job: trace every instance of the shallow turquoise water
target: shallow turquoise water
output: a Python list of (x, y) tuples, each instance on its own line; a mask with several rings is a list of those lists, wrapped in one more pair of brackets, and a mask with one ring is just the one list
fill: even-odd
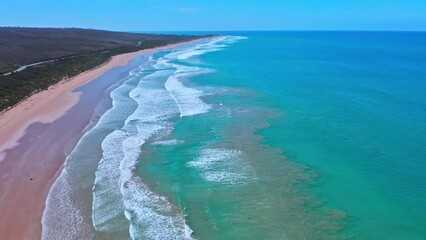
[[(188, 223), (200, 239), (263, 238), (318, 239), (343, 238), (366, 239), (426, 239), (426, 233), (426, 64), (426, 35), (422, 33), (352, 33), (266, 32), (260, 33), (237, 33), (249, 37), (222, 50), (203, 55), (194, 60), (198, 64), (212, 68), (214, 72), (190, 78), (185, 84), (213, 93), (203, 99), (216, 107), (207, 113), (178, 120), (172, 135), (183, 142), (170, 146), (146, 146), (147, 154), (140, 158), (139, 173), (155, 190), (171, 198), (186, 211)], [(244, 170), (244, 164), (248, 164), (253, 172), (243, 184), (230, 184), (219, 181), (206, 181), (202, 177), (209, 169), (188, 168), (188, 163), (200, 157), (204, 149), (236, 149), (245, 155), (243, 162), (233, 162)]]

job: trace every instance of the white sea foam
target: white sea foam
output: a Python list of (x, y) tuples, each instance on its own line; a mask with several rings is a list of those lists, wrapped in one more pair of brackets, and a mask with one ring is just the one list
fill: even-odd
[(239, 41), (248, 39), (248, 37), (242, 36), (229, 36), (225, 39), (224, 40), (224, 44), (228, 45), (233, 44)]
[[(140, 104), (137, 111), (128, 118), (130, 119), (123, 130), (129, 133), (133, 133), (136, 126), (137, 132), (123, 141), (123, 148), (124, 156), (120, 164), (120, 170), (121, 176), (120, 180), (121, 188), (121, 192), (126, 213), (125, 214), (130, 223), (130, 232), (132, 239), (190, 239), (191, 232), (186, 224), (184, 215), (180, 209), (172, 204), (165, 198), (156, 194), (149, 189), (134, 172), (137, 160), (141, 152), (141, 146), (154, 134), (167, 128), (163, 116), (167, 115), (168, 110), (163, 110), (156, 112), (152, 112), (154, 117), (147, 116), (144, 110), (148, 104), (142, 104), (141, 98), (137, 98)], [(156, 98), (148, 97), (149, 101), (162, 101), (162, 98)]]
[(46, 201), (46, 207), (43, 213), (42, 220), (42, 239), (45, 240), (68, 239), (89, 239), (93, 238), (91, 231), (90, 232), (91, 226), (86, 224), (78, 208), (75, 207), (72, 201), (70, 193), (71, 187), (68, 183), (67, 179), (68, 177), (67, 169), (65, 168), (57, 179), (49, 192), (49, 196)]
[(177, 51), (168, 54), (163, 58), (172, 59), (176, 59), (181, 61), (186, 60), (192, 57), (202, 55), (209, 52), (219, 51), (223, 49), (226, 45), (218, 45), (216, 40), (212, 40), (210, 43), (202, 44), (197, 45), (189, 49), (188, 49)]
[(237, 184), (244, 184), (247, 177), (243, 174), (234, 172), (220, 171), (209, 171), (202, 174), (202, 175), (207, 181), (212, 182), (226, 184), (234, 185)]
[(252, 168), (244, 160), (244, 155), (241, 151), (229, 149), (221, 148), (214, 148), (210, 149), (203, 149), (200, 154), (198, 158), (193, 161), (187, 163), (187, 166), (201, 170), (201, 174), (206, 181), (224, 184), (243, 184), (251, 180), (255, 180), (255, 175)]
[(200, 91), (192, 88), (187, 87), (181, 82), (179, 80), (175, 75), (170, 76), (165, 84), (165, 88), (169, 91), (179, 108), (181, 117), (195, 115), (205, 113), (212, 107), (204, 102), (199, 98), (204, 94)]
[(139, 71), (140, 70), (137, 69), (129, 71), (129, 75), (134, 76), (135, 76), (139, 75)]
[[(157, 77), (162, 76), (155, 73), (142, 78), (138, 86), (129, 93), (129, 97), (135, 101), (138, 105), (137, 109), (125, 120), (125, 127), (110, 134), (103, 142), (104, 156), (98, 167), (97, 175), (97, 183), (94, 189), (94, 195), (98, 195), (98, 199), (94, 199), (94, 207), (98, 203), (102, 203), (94, 212), (97, 216), (99, 225), (97, 229), (101, 229), (105, 226), (107, 230), (113, 226), (108, 226), (109, 222), (113, 223), (114, 217), (109, 218), (107, 213), (111, 211), (114, 216), (120, 212), (125, 215), (130, 225), (129, 231), (132, 239), (191, 239), (191, 230), (186, 224), (183, 212), (167, 200), (151, 191), (134, 172), (142, 145), (155, 134), (163, 131), (170, 132), (171, 124), (168, 120), (178, 114), (178, 109), (170, 95), (161, 84), (156, 83)], [(105, 204), (109, 202), (113, 202), (109, 207)]]
[(196, 56), (202, 55), (206, 53), (218, 51), (222, 50), (226, 47), (231, 43), (235, 42), (237, 38), (235, 37), (230, 36), (227, 36), (223, 37), (219, 37), (211, 39), (206, 42), (198, 44), (189, 48), (179, 49), (181, 50), (174, 51), (164, 56), (162, 59), (177, 60), (183, 61)]
[(232, 150), (221, 148), (216, 148), (212, 149), (203, 149), (198, 159), (187, 163), (187, 166), (192, 167), (194, 167), (207, 170), (212, 168), (218, 165), (229, 165), (231, 161), (236, 161), (242, 154), (242, 152), (236, 150)]
[(172, 204), (165, 198), (154, 193), (133, 173), (140, 151), (140, 147), (149, 136), (149, 132), (154, 132), (161, 127), (157, 126), (138, 134), (134, 137), (130, 137), (123, 142), (123, 148), (125, 155), (120, 165), (121, 175), (121, 192), (123, 196), (124, 205), (126, 210), (126, 216), (131, 223), (130, 230), (132, 239), (191, 239), (190, 235), (192, 232), (186, 224), (184, 215), (180, 209)]
[(143, 122), (152, 122), (166, 120), (175, 115), (177, 110), (173, 101), (167, 91), (163, 89), (150, 89), (136, 88), (130, 92), (129, 96), (135, 100), (135, 101), (143, 103), (136, 109), (135, 113), (130, 116), (126, 121), (127, 124), (132, 121)]
[[(170, 120), (179, 111), (181, 116), (188, 116), (207, 112), (210, 106), (202, 101), (203, 92), (186, 86), (181, 82), (179, 78), (203, 72), (202, 68), (190, 67), (173, 63), (174, 55), (167, 55), (154, 62), (154, 67), (159, 70), (170, 70), (174, 69), (174, 73), (168, 77), (163, 88), (159, 87), (153, 82), (155, 74), (142, 79), (137, 88), (131, 91), (129, 96), (138, 103), (137, 109), (126, 120), (120, 136), (127, 136), (125, 140), (117, 140), (122, 144), (120, 150), (123, 155), (117, 156), (120, 160), (120, 190), (126, 217), (130, 224), (130, 234), (132, 239), (191, 239), (192, 230), (185, 224), (185, 217), (181, 209), (169, 202), (166, 198), (151, 191), (135, 173), (135, 167), (142, 150), (142, 145), (149, 139), (160, 132), (169, 132), (172, 127)], [(202, 52), (204, 50), (175, 52), (176, 59), (187, 59)], [(174, 140), (156, 142), (162, 144), (175, 144)], [(116, 150), (108, 150), (105, 154), (117, 155)], [(118, 148), (120, 144), (112, 143), (109, 147)], [(113, 167), (117, 170), (116, 161), (112, 161)], [(214, 172), (205, 178), (214, 178)], [(230, 154), (238, 155), (240, 153), (231, 151)], [(108, 164), (105, 160), (100, 164)], [(228, 173), (227, 179), (231, 179)], [(211, 50), (215, 49), (212, 44)]]
[(158, 70), (174, 70), (170, 64), (169, 63), (170, 59), (165, 58), (167, 57), (164, 57), (157, 59), (155, 63), (153, 65), (154, 68)]
[(170, 140), (157, 141), (150, 144), (153, 145), (175, 145), (180, 143), (184, 143), (182, 142), (184, 141), (176, 139), (172, 139)]
[(193, 75), (202, 74), (209, 70), (198, 67), (192, 67), (179, 64), (175, 61), (177, 60), (181, 61), (186, 60), (195, 56), (204, 54), (210, 52), (222, 50), (228, 44), (243, 39), (240, 37), (220, 37), (211, 39), (209, 42), (200, 44), (197, 45), (188, 49), (180, 50), (170, 53), (157, 60), (156, 68), (167, 68), (172, 67), (176, 69), (176, 73), (170, 76), (165, 84), (165, 88), (169, 91), (179, 108), (181, 117), (195, 115), (205, 113), (212, 107), (206, 103), (200, 98), (205, 95), (202, 91), (185, 86), (180, 79)]
[(93, 225), (97, 231), (105, 232), (109, 232), (117, 230), (121, 227), (128, 225), (127, 222), (117, 221), (121, 218), (122, 220), (124, 216), (124, 210), (122, 198), (120, 191), (120, 179), (121, 173), (119, 169), (121, 160), (124, 156), (122, 149), (122, 143), (127, 137), (126, 133), (116, 130), (107, 136), (102, 143), (103, 157), (99, 163), (96, 173), (96, 177), (95, 184), (93, 188), (93, 198), (92, 213)]
[(178, 110), (174, 104), (173, 100), (165, 89), (152, 87), (148, 88), (144, 86), (148, 84), (142, 81), (138, 87), (130, 92), (129, 96), (138, 103), (138, 107), (133, 114), (129, 116), (123, 129), (126, 133), (131, 135), (122, 142), (122, 150), (124, 154), (120, 164), (120, 191), (122, 195), (125, 210), (125, 214), (130, 223), (130, 234), (133, 239), (190, 239), (191, 232), (186, 224), (184, 215), (180, 209), (172, 204), (165, 198), (154, 193), (148, 188), (134, 172), (138, 157), (141, 153), (141, 146), (154, 134), (162, 131), (166, 131), (171, 126), (168, 120), (174, 116)]
[[(207, 47), (199, 47), (196, 49), (185, 51), (181, 51), (183, 52), (176, 53), (178, 61), (179, 60), (186, 60), (192, 57), (202, 55), (206, 53), (211, 52), (222, 50), (222, 48), (217, 46), (213, 47), (209, 47), (205, 46)], [(173, 56), (174, 55), (168, 55), (169, 58)]]

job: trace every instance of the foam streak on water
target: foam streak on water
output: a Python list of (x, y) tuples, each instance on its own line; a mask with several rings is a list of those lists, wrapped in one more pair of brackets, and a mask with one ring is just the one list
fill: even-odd
[(186, 226), (184, 216), (181, 210), (169, 202), (163, 197), (157, 195), (148, 188), (134, 172), (134, 169), (141, 151), (141, 147), (153, 134), (170, 129), (170, 124), (167, 120), (171, 118), (177, 114), (177, 110), (172, 100), (167, 92), (162, 88), (158, 88), (158, 85), (154, 86), (150, 86), (148, 82), (141, 81), (138, 87), (130, 93), (130, 97), (138, 103), (138, 107), (132, 115), (126, 120), (126, 124), (123, 131), (130, 135), (127, 139), (123, 141), (122, 148), (124, 155), (120, 165), (120, 171), (121, 175), (120, 182), (126, 217), (130, 222), (130, 234), (133, 239), (190, 239), (190, 234), (189, 227)]
[[(149, 189), (135, 173), (134, 170), (143, 144), (154, 134), (169, 129), (171, 124), (167, 121), (178, 113), (173, 101), (167, 91), (155, 82), (162, 75), (157, 73), (142, 79), (139, 84), (129, 95), (138, 105), (137, 109), (126, 119), (126, 123), (122, 130), (118, 130), (109, 135), (103, 143), (104, 157), (100, 164), (97, 172), (98, 180), (106, 189), (95, 190), (93, 194), (104, 200), (105, 204), (93, 214), (108, 221), (108, 216), (113, 220), (114, 216), (108, 215), (108, 212), (123, 211), (130, 224), (130, 234), (133, 239), (190, 239), (191, 230), (185, 223), (185, 219), (181, 210), (169, 202), (163, 197), (157, 195)], [(108, 202), (113, 200), (122, 207), (118, 207)], [(102, 176), (110, 179), (105, 181)], [(113, 227), (108, 225), (107, 229)]]
[(187, 166), (194, 168), (199, 169), (203, 177), (207, 181), (217, 183), (234, 185), (235, 184), (243, 184), (256, 179), (253, 171), (247, 162), (243, 161), (244, 157), (242, 152), (237, 150), (233, 150), (221, 148), (208, 148), (206, 149), (202, 149), (198, 158), (193, 161), (188, 162)]
[(219, 37), (221, 38), (216, 38), (206, 43), (199, 44), (192, 48), (174, 52), (166, 55), (158, 60), (158, 64), (154, 67), (158, 69), (165, 68), (172, 68), (176, 69), (174, 73), (168, 79), (165, 84), (165, 88), (169, 91), (179, 108), (181, 117), (190, 116), (205, 113), (212, 107), (202, 101), (201, 97), (205, 94), (199, 90), (185, 86), (185, 84), (181, 81), (187, 77), (202, 74), (209, 72), (209, 69), (204, 69), (197, 67), (191, 67), (186, 65), (180, 64), (180, 61), (189, 59), (196, 56), (211, 52), (219, 51), (225, 48), (229, 44), (241, 39), (241, 37)]
[(118, 171), (120, 165), (120, 161), (124, 156), (124, 155), (121, 149), (122, 142), (126, 139), (126, 134), (120, 131), (114, 131), (106, 137), (102, 143), (103, 157), (98, 166), (96, 173), (95, 185), (93, 189), (93, 212), (92, 217), (94, 226), (97, 231), (107, 232), (118, 228), (123, 225), (126, 226), (126, 221), (124, 224), (117, 221), (120, 215), (123, 215), (124, 210), (120, 190), (120, 186), (119, 182), (120, 176), (120, 171)]

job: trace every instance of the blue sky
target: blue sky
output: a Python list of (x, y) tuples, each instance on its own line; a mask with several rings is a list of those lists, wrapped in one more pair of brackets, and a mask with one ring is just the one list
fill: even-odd
[(5, 0), (1, 2), (0, 15), (0, 26), (70, 27), (77, 27), (127, 31), (174, 31), (197, 30), (426, 30), (426, 0), (207, 0), (120, 0), (9, 0)]

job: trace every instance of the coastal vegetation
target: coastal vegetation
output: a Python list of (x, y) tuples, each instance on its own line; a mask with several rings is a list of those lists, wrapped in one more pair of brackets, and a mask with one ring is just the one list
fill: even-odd
[[(129, 33), (70, 28), (62, 29), (36, 28), (0, 28), (0, 111), (10, 108), (32, 94), (45, 89), (62, 80), (76, 75), (82, 72), (100, 65), (107, 61), (114, 55), (146, 49), (192, 40), (201, 36), (173, 35)], [(30, 66), (21, 71), (12, 72), (25, 64), (54, 60), (38, 65)]]

